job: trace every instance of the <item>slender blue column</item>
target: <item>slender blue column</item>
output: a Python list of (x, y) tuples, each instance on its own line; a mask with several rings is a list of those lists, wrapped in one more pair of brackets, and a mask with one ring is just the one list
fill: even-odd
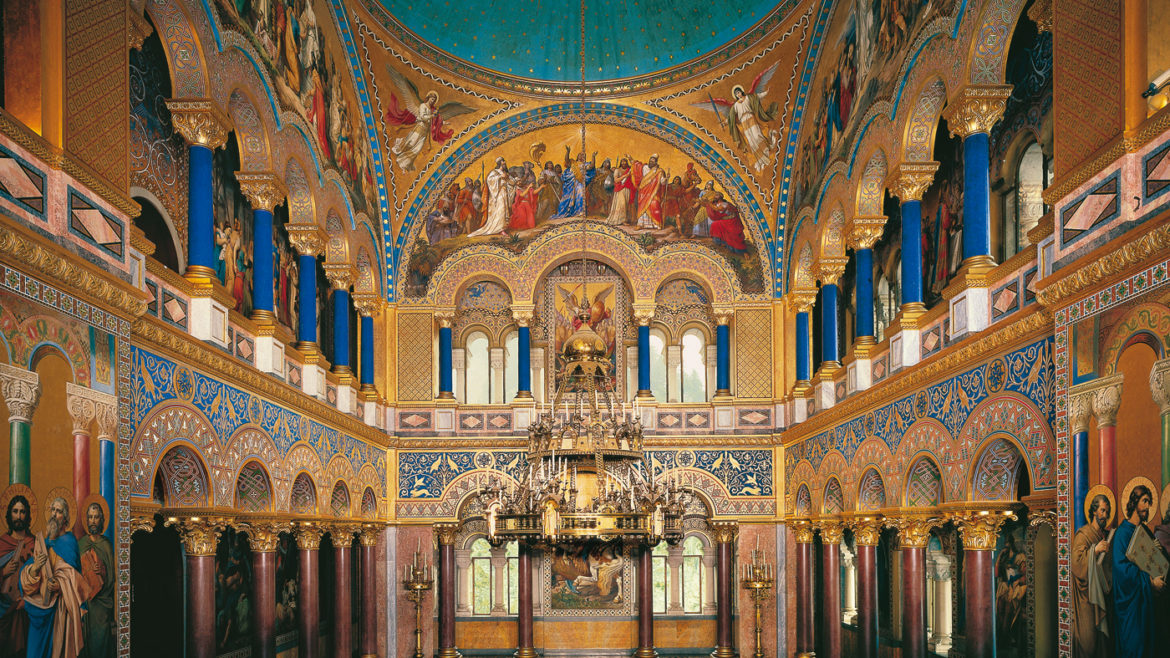
[(258, 208), (254, 210), (253, 247), (253, 319), (270, 323), (275, 322), (274, 305), (274, 290), (273, 217), (272, 210)]
[(299, 321), (298, 332), (298, 342), (301, 349), (309, 347), (317, 349), (317, 295), (316, 256), (303, 254), (299, 258), (298, 289), (298, 317)]
[(717, 324), (716, 331), (716, 348), (717, 358), (716, 381), (716, 396), (730, 396), (730, 328), (727, 323)]
[[(103, 439), (99, 441), (99, 493), (106, 501), (112, 517), (115, 509), (115, 481), (114, 477), (115, 469), (115, 445), (112, 440)], [(114, 535), (114, 518), (108, 519), (105, 534), (112, 542)]]
[(874, 325), (873, 258), (873, 251), (869, 248), (860, 248), (855, 251), (856, 277), (856, 283), (855, 287), (857, 316), (855, 336), (859, 339), (875, 336)]
[(361, 345), (360, 364), (360, 386), (362, 390), (373, 390), (374, 386), (374, 325), (372, 316), (362, 315), (360, 319)]
[(650, 347), (649, 343), (650, 333), (649, 325), (639, 325), (638, 331), (638, 397), (653, 397), (650, 388)]
[(839, 354), (837, 324), (838, 285), (833, 284), (823, 284), (821, 288), (822, 296), (822, 353), (824, 362), (839, 362)]
[(963, 255), (965, 261), (977, 257), (991, 257), (989, 198), (990, 190), (989, 167), (989, 134), (978, 131), (966, 137), (963, 142), (964, 153), (963, 228)]
[(902, 306), (909, 304), (923, 304), (922, 252), (921, 247), (922, 234), (921, 227), (921, 204), (919, 200), (907, 200), (901, 204), (901, 242)]
[(796, 370), (798, 382), (807, 382), (810, 378), (811, 363), (810, 354), (809, 314), (806, 310), (796, 313)]
[(452, 330), (450, 326), (440, 326), (439, 333), (439, 399), (454, 399), (453, 388), (452, 347)]
[(1084, 516), (1084, 505), (1089, 487), (1089, 459), (1088, 432), (1086, 428), (1074, 434), (1074, 477), (1073, 481), (1074, 501), (1072, 509), (1072, 515), (1074, 519), (1074, 532), (1086, 523)]
[(532, 399), (531, 388), (531, 350), (530, 329), (527, 325), (518, 327), (517, 356), (518, 389), (516, 399)]
[(187, 274), (200, 277), (214, 277), (214, 221), (212, 201), (213, 194), (212, 173), (213, 149), (200, 145), (189, 145), (188, 229), (188, 259)]
[(333, 289), (333, 330), (334, 364), (333, 371), (339, 373), (351, 373), (350, 357), (349, 302), (350, 295), (348, 289), (337, 288)]

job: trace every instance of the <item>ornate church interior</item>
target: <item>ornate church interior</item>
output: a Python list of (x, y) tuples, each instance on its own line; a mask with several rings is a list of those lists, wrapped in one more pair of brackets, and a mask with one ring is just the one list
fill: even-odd
[(1153, 657), (1170, 616), (1170, 53), (1170, 0), (689, 0), (485, 2), (382, 0), (4, 0), (0, 25), (0, 466), (9, 476), (0, 489), (0, 657), (467, 658)]

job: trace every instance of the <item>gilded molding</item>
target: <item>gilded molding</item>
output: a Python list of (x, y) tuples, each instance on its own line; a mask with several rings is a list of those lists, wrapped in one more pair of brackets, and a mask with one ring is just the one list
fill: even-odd
[(1057, 529), (1057, 524), (1058, 516), (1056, 510), (1042, 510), (1038, 511), (1033, 511), (1029, 513), (1029, 527), (1037, 527), (1041, 525), (1047, 525), (1055, 532)]
[(848, 237), (848, 247), (855, 249), (872, 249), (883, 233), (885, 224), (888, 219), (884, 216), (875, 216), (873, 217), (856, 217), (852, 220)]
[(1006, 521), (1018, 518), (1015, 512), (1010, 510), (999, 510), (976, 509), (963, 512), (958, 512), (948, 515), (958, 528), (962, 541), (964, 550), (994, 550), (999, 530)]
[(949, 100), (943, 114), (953, 135), (957, 135), (964, 139), (978, 133), (989, 133), (992, 129), (1003, 117), (1006, 101), (1011, 94), (1012, 85), (973, 85), (962, 88), (954, 99)]
[(331, 288), (335, 290), (348, 290), (353, 284), (356, 277), (356, 273), (354, 267), (347, 263), (325, 263), (323, 267), (327, 278), (329, 280)]
[(231, 121), (212, 99), (167, 99), (165, 103), (172, 116), (172, 123), (176, 131), (182, 135), (189, 145), (201, 146), (214, 150), (226, 144), (231, 127)]
[(1101, 287), (1106, 280), (1130, 268), (1138, 266), (1151, 256), (1163, 256), (1170, 247), (1170, 224), (1163, 224), (1125, 244), (1105, 252), (1091, 261), (1063, 270), (1049, 278), (1065, 275), (1037, 290), (1037, 300), (1050, 309), (1057, 308), (1087, 290)]
[(315, 225), (293, 224), (286, 224), (290, 242), (300, 256), (311, 256), (315, 257), (321, 254), (325, 245), (325, 238), (320, 228)]
[(930, 532), (933, 528), (941, 526), (945, 521), (941, 516), (924, 513), (918, 513), (912, 512), (895, 516), (887, 516), (885, 520), (886, 526), (895, 528), (898, 532), (898, 539), (900, 548), (925, 548), (930, 538)]
[(1163, 415), (1170, 414), (1170, 359), (1164, 359), (1159, 361), (1155, 362), (1151, 370), (1149, 379), (1151, 391), (1154, 400), (1159, 406), (1160, 410)]
[(442, 523), (435, 523), (433, 526), (434, 532), (441, 546), (454, 546), (461, 524), (459, 523), (452, 523), (444, 522)]
[(711, 524), (713, 538), (717, 544), (729, 544), (734, 543), (739, 533), (739, 523), (732, 521), (716, 521)]
[(821, 257), (816, 266), (817, 276), (823, 285), (835, 285), (843, 274), (846, 267), (850, 259), (846, 257)]
[(941, 163), (931, 161), (927, 162), (903, 163), (899, 164), (888, 180), (887, 185), (893, 195), (897, 197), (903, 203), (916, 200), (920, 200), (933, 181), (935, 174)]
[(127, 25), (127, 45), (129, 49), (136, 50), (141, 49), (144, 42), (154, 31), (153, 26), (145, 17), (141, 11), (131, 6), (128, 15), (129, 19)]
[(136, 250), (146, 256), (153, 256), (156, 250), (156, 245), (147, 238), (142, 230), (136, 226), (131, 225), (129, 241), (131, 248)]
[(188, 557), (194, 556), (205, 557), (215, 555), (218, 539), (225, 525), (225, 519), (200, 517), (180, 518), (171, 517), (166, 520), (164, 526), (175, 526), (180, 535)]
[(145, 294), (74, 255), (54, 245), (50, 246), (41, 243), (42, 238), (36, 237), (9, 217), (0, 214), (0, 261), (17, 264), (12, 266), (47, 278), (54, 284), (120, 317), (132, 319), (143, 315), (148, 307)]
[(7, 404), (9, 415), (8, 422), (17, 422), (30, 423), (39, 401), (41, 390), (38, 373), (22, 368), (5, 364), (0, 364), (0, 391)]
[(235, 175), (242, 192), (249, 200), (254, 210), (266, 210), (270, 212), (286, 198), (287, 194), (286, 188), (277, 176), (270, 172), (251, 172), (237, 171)]
[(393, 445), (386, 434), (355, 419), (318, 400), (271, 377), (224, 357), (222, 352), (175, 330), (155, 318), (147, 316), (135, 321), (132, 330), (138, 345), (164, 352), (186, 364), (203, 368), (208, 372), (214, 372), (221, 380), (241, 387), (297, 410), (318, 420), (327, 422), (337, 429), (362, 439), (375, 446), (382, 447)]

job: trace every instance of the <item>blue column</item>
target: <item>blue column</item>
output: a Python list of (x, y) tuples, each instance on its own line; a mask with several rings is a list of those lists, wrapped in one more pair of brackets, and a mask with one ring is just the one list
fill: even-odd
[(188, 230), (188, 252), (187, 275), (198, 277), (215, 277), (214, 248), (214, 221), (212, 201), (213, 194), (212, 173), (212, 149), (202, 145), (189, 145)]
[(919, 200), (907, 200), (901, 204), (901, 244), (902, 306), (909, 304), (923, 304), (923, 287), (921, 237), (921, 204)]
[(650, 329), (649, 325), (640, 325), (638, 328), (638, 391), (637, 396), (641, 398), (652, 397), (650, 389), (650, 347), (649, 343), (650, 333)]
[(114, 515), (115, 505), (115, 445), (112, 440), (103, 439), (99, 441), (99, 481), (100, 495), (106, 500), (111, 518), (107, 520), (107, 525), (105, 534), (112, 542), (114, 537), (113, 531), (115, 523)]
[(350, 361), (349, 296), (349, 290), (342, 288), (334, 288), (333, 293), (333, 332), (334, 362), (333, 371), (337, 373), (348, 374), (352, 372)]
[(360, 369), (359, 375), (360, 379), (360, 389), (368, 391), (374, 390), (374, 329), (372, 316), (362, 315), (360, 319), (361, 342)]
[(990, 190), (989, 165), (989, 134), (978, 132), (965, 137), (963, 144), (964, 151), (963, 230), (963, 255), (965, 261), (979, 257), (991, 258), (989, 198)]
[(452, 330), (450, 326), (440, 326), (439, 333), (439, 399), (454, 399), (453, 389), (452, 346)]
[(518, 383), (517, 399), (531, 399), (531, 350), (530, 327), (521, 325), (518, 329), (517, 365)]
[(809, 315), (807, 311), (801, 311), (796, 314), (796, 370), (798, 382), (808, 382), (810, 378), (810, 370), (811, 356), (810, 352)]
[(832, 362), (839, 363), (839, 356), (837, 322), (838, 286), (834, 283), (822, 284), (821, 290), (822, 294), (822, 350), (823, 362)]
[(298, 287), (298, 348), (303, 350), (307, 348), (318, 349), (317, 338), (317, 293), (316, 256), (309, 254), (301, 254), (299, 258)]
[(726, 323), (721, 323), (716, 326), (716, 348), (717, 358), (716, 381), (716, 396), (730, 396), (730, 326)]
[(275, 323), (274, 304), (274, 292), (273, 215), (271, 210), (258, 208), (254, 210), (253, 247), (253, 319), (267, 323)]
[(1073, 439), (1073, 460), (1074, 464), (1073, 491), (1074, 495), (1072, 511), (1074, 522), (1074, 532), (1086, 523), (1084, 516), (1084, 506), (1089, 486), (1089, 457), (1088, 432), (1086, 428), (1075, 433)]
[(856, 266), (855, 287), (857, 316), (855, 334), (860, 344), (865, 337), (873, 338), (875, 336), (874, 325), (873, 257), (872, 248), (860, 248), (855, 251)]

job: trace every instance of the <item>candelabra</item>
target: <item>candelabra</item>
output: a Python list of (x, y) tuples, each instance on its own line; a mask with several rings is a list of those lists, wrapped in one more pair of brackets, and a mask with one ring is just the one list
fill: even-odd
[(416, 550), (413, 563), (404, 566), (402, 585), (408, 598), (414, 603), (416, 627), (414, 632), (416, 641), (416, 648), (413, 658), (423, 658), (421, 634), (421, 603), (426, 591), (431, 589), (433, 584), (433, 567), (420, 558), (420, 551)]
[(770, 591), (774, 581), (774, 567), (762, 557), (762, 553), (758, 550), (752, 550), (752, 563), (741, 566), (740, 575), (741, 586), (748, 591), (754, 601), (755, 619), (755, 647), (754, 658), (764, 658), (765, 655), (762, 648), (761, 608), (764, 601), (771, 595)]

